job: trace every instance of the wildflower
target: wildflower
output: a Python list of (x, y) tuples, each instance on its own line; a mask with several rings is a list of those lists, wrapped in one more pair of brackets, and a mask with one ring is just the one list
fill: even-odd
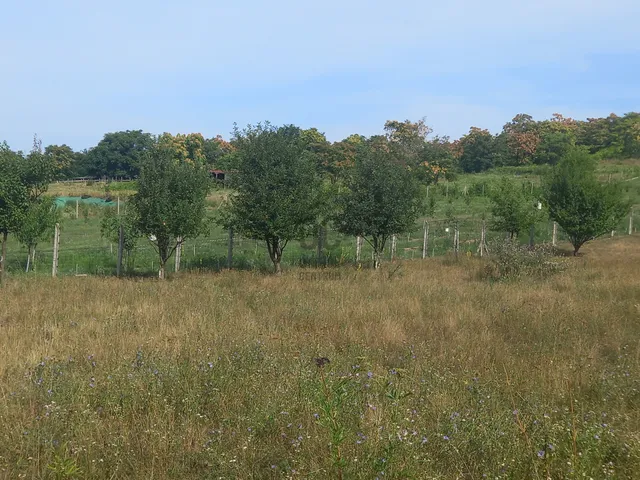
[(313, 416), (317, 421), (319, 419), (319, 415), (318, 413), (314, 413)]
[(425, 436), (423, 436), (421, 441), (421, 445), (422, 443), (423, 445), (427, 443), (428, 441), (427, 437)]
[(600, 436), (597, 434), (595, 434), (594, 437), (596, 440), (600, 440)]
[(449, 436), (445, 435), (443, 435), (443, 440), (448, 441), (450, 440)]
[(367, 372), (367, 376), (370, 380), (373, 376), (373, 373), (370, 371)]
[(537, 452), (537, 456), (542, 459), (543, 458), (545, 457), (545, 452), (544, 450), (540, 450)]

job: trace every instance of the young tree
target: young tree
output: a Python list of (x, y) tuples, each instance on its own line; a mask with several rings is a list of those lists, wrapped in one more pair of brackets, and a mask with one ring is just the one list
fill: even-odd
[(182, 161), (174, 156), (169, 149), (154, 148), (142, 161), (138, 183), (138, 190), (131, 200), (131, 207), (134, 211), (136, 222), (135, 229), (143, 236), (147, 236), (158, 253), (160, 262), (159, 279), (166, 278), (165, 267), (167, 261), (184, 240), (195, 237), (204, 232), (206, 212), (205, 200), (211, 185), (206, 169), (200, 164)]
[(620, 221), (629, 211), (630, 203), (623, 198), (621, 189), (615, 184), (602, 184), (598, 182), (595, 171), (596, 167), (595, 161), (583, 149), (574, 149), (563, 158), (549, 174), (545, 180), (545, 200), (548, 205), (550, 217), (558, 223), (567, 234), (574, 248), (575, 256), (583, 244), (613, 230)]
[(540, 214), (537, 208), (538, 200), (526, 190), (506, 177), (502, 177), (499, 181), (492, 185), (489, 192), (489, 196), (491, 201), (491, 212), (493, 216), (491, 225), (493, 230), (505, 232), (509, 234), (510, 239), (516, 238), (520, 232), (525, 231), (538, 220)]
[(35, 260), (35, 250), (39, 241), (50, 238), (59, 217), (56, 206), (52, 197), (44, 196), (31, 202), (30, 202), (23, 215), (19, 227), (16, 232), (16, 235), (21, 244), (27, 247), (28, 252), (25, 272), (29, 272), (30, 268)]
[(119, 243), (120, 237), (120, 230), (122, 227), (124, 236), (123, 248), (125, 256), (126, 270), (131, 273), (133, 267), (133, 253), (137, 244), (140, 234), (137, 227), (138, 223), (138, 219), (136, 218), (134, 209), (129, 209), (121, 215), (117, 215), (115, 208), (106, 208), (101, 223), (101, 236), (108, 239), (114, 243)]
[(338, 210), (334, 220), (337, 230), (344, 234), (363, 237), (374, 249), (374, 268), (379, 268), (383, 249), (388, 239), (393, 235), (405, 232), (413, 226), (421, 209), (420, 190), (414, 175), (399, 163), (393, 152), (367, 144), (359, 148), (356, 157), (355, 167), (346, 180), (347, 190), (337, 198)]
[(233, 143), (238, 149), (239, 170), (232, 180), (237, 192), (231, 199), (222, 219), (224, 225), (233, 228), (246, 237), (265, 242), (276, 273), (281, 274), (281, 263), (283, 252), (289, 241), (303, 238), (314, 232), (318, 225), (318, 216), (323, 205), (322, 188), (313, 153), (310, 152), (299, 128), (291, 125), (276, 127), (267, 123), (248, 127), (242, 131), (235, 129)]
[(0, 285), (3, 284), (6, 266), (6, 248), (8, 235), (18, 229), (28, 205), (29, 199), (27, 190), (22, 181), (22, 177), (23, 159), (17, 154), (11, 151), (5, 142), (0, 145), (0, 232), (1, 236), (0, 271)]
[(42, 194), (47, 190), (48, 186), (54, 175), (54, 168), (50, 159), (43, 154), (40, 141), (35, 136), (33, 150), (25, 157), (11, 151), (6, 143), (0, 144), (0, 232), (1, 236), (0, 273), (0, 284), (4, 279), (6, 264), (6, 247), (8, 235), (19, 231), (32, 205), (38, 202)]

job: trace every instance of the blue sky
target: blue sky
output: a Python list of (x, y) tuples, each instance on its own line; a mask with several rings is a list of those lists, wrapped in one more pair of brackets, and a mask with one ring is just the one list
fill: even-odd
[(96, 145), (105, 132), (130, 129), (176, 133), (201, 132), (207, 137), (219, 134), (228, 137), (234, 122), (243, 125), (263, 120), (317, 128), (336, 141), (352, 133), (377, 134), (387, 119), (418, 119), (424, 117), (437, 134), (458, 137), (474, 125), (497, 131), (517, 113), (526, 112), (541, 120), (556, 112), (579, 118), (640, 110), (640, 3), (636, 0), (537, 0), (533, 2), (494, 0), (407, 1), (327, 0), (311, 4), (300, 0), (243, 1), (185, 0), (178, 2), (139, 0), (47, 0), (5, 1), (0, 18), (0, 138), (16, 149), (29, 150), (34, 132), (40, 136), (44, 144), (67, 144), (78, 150)]

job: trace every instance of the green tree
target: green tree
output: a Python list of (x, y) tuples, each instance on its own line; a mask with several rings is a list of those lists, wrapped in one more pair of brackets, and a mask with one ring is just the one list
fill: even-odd
[(106, 208), (101, 223), (101, 236), (109, 240), (114, 243), (119, 243), (120, 237), (120, 229), (123, 228), (123, 247), (125, 259), (126, 271), (131, 272), (134, 266), (134, 252), (138, 242), (140, 235), (138, 228), (138, 220), (135, 209), (128, 209), (125, 213), (118, 215), (115, 208)]
[(39, 242), (50, 237), (59, 218), (58, 212), (53, 197), (43, 196), (30, 202), (22, 217), (19, 227), (16, 231), (17, 238), (21, 244), (27, 248), (28, 256), (27, 254), (26, 272), (29, 272), (29, 270), (35, 260), (35, 251)]
[(358, 149), (354, 168), (346, 180), (347, 189), (338, 196), (337, 202), (338, 210), (334, 220), (337, 230), (346, 235), (361, 236), (372, 246), (374, 253), (374, 268), (379, 268), (385, 244), (392, 235), (404, 233), (413, 226), (421, 210), (420, 191), (419, 185), (411, 172), (401, 165), (393, 152), (367, 145), (363, 145)]
[(137, 177), (139, 173), (140, 163), (145, 154), (153, 147), (155, 141), (152, 135), (141, 130), (113, 132), (105, 134), (102, 140), (93, 148), (89, 150), (86, 161), (89, 175), (97, 177)]
[(28, 205), (29, 198), (27, 189), (22, 181), (22, 177), (23, 159), (17, 154), (10, 150), (7, 144), (3, 142), (0, 146), (0, 229), (2, 245), (0, 256), (0, 285), (3, 284), (6, 266), (6, 256), (7, 252), (6, 248), (8, 235), (18, 229)]
[(73, 171), (76, 160), (76, 155), (70, 146), (64, 145), (50, 145), (46, 147), (44, 153), (50, 160), (53, 164), (55, 173), (54, 174), (55, 179), (67, 179), (73, 177)]
[(557, 131), (550, 131), (552, 132), (547, 132), (542, 135), (533, 158), (534, 163), (539, 164), (549, 164), (554, 165), (570, 151), (575, 145), (575, 139), (569, 134)]
[(136, 218), (135, 229), (142, 236), (148, 237), (160, 258), (159, 278), (164, 279), (166, 275), (165, 268), (167, 261), (184, 240), (198, 236), (205, 231), (206, 197), (211, 185), (207, 172), (204, 166), (177, 158), (170, 149), (155, 148), (142, 160), (138, 185), (138, 190), (131, 200), (131, 207)]
[(317, 170), (314, 155), (309, 151), (301, 130), (291, 125), (276, 127), (268, 123), (248, 127), (241, 131), (235, 127), (233, 143), (238, 149), (238, 171), (232, 179), (236, 194), (232, 196), (221, 221), (226, 227), (232, 227), (247, 238), (264, 241), (276, 273), (281, 273), (281, 263), (283, 252), (289, 241), (306, 237), (316, 230), (318, 223), (318, 216), (323, 207), (323, 189)]
[(462, 150), (459, 160), (459, 166), (464, 172), (471, 173), (477, 173), (488, 169), (494, 166), (496, 154), (493, 135), (487, 130), (481, 129), (477, 127), (471, 127), (470, 131), (460, 139), (459, 145)]
[(1, 242), (0, 271), (0, 284), (4, 279), (6, 264), (6, 247), (9, 234), (18, 232), (25, 221), (33, 205), (37, 203), (53, 178), (54, 168), (49, 158), (43, 154), (40, 141), (35, 136), (32, 150), (26, 157), (11, 151), (6, 143), (0, 144), (0, 234), (2, 234)]
[(523, 231), (525, 231), (533, 225), (538, 220), (541, 215), (537, 207), (539, 200), (529, 193), (529, 190), (518, 184), (506, 177), (501, 177), (499, 181), (492, 185), (489, 191), (489, 196), (491, 203), (491, 209), (492, 217), (491, 228), (494, 230), (508, 233), (510, 238), (514, 239)]
[(631, 204), (624, 199), (621, 189), (615, 184), (602, 184), (598, 182), (596, 175), (596, 161), (583, 149), (574, 149), (565, 156), (553, 169), (545, 179), (545, 199), (549, 209), (550, 217), (557, 222), (567, 234), (574, 248), (575, 256), (583, 244), (613, 230), (628, 212)]

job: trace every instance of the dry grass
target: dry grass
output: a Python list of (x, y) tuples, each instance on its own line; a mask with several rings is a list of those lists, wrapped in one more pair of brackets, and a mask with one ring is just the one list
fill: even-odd
[[(406, 262), (394, 273), (344, 269), (310, 276), (293, 269), (281, 277), (239, 272), (181, 276), (168, 282), (89, 278), (15, 279), (0, 294), (0, 478), (73, 478), (76, 466), (82, 478), (329, 478), (343, 472), (346, 478), (490, 478), (640, 477), (640, 236), (600, 240), (584, 247), (584, 256), (570, 260), (569, 270), (548, 279), (494, 284), (478, 280), (479, 260)], [(331, 458), (329, 445), (334, 432), (322, 416), (333, 417), (344, 433), (340, 463)], [(331, 358), (323, 388), (313, 357)]]

